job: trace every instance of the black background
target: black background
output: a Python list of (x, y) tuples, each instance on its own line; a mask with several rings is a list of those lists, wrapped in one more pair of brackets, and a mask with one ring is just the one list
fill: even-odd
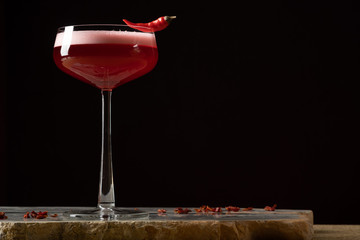
[(135, 22), (147, 22), (163, 15), (176, 15), (177, 19), (169, 28), (156, 34), (160, 59), (155, 69), (149, 74), (115, 89), (113, 93), (113, 156), (116, 202), (118, 206), (199, 206), (205, 204), (216, 206), (231, 205), (261, 207), (275, 203), (281, 208), (313, 209), (316, 223), (359, 224), (359, 132), (359, 106), (355, 102), (360, 88), (354, 86), (359, 80), (359, 7), (349, 1), (233, 1), (209, 2), (201, 5), (185, 1), (172, 2), (96, 0), (50, 1), (1, 1), (1, 36), (0, 167), (0, 205), (21, 206), (81, 205), (96, 206), (97, 200), (101, 143), (101, 99), (99, 90), (74, 79), (58, 70), (52, 60), (52, 50), (57, 28), (66, 25), (86, 23), (121, 23), (123, 17)]

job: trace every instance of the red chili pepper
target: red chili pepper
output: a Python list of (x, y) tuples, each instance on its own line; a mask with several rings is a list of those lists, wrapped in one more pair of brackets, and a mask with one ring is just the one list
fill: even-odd
[(124, 19), (123, 20), (127, 25), (135, 29), (139, 30), (143, 32), (155, 32), (160, 31), (166, 28), (172, 20), (176, 18), (176, 16), (162, 16), (164, 17), (159, 17), (159, 18), (153, 21), (146, 23), (134, 23)]
[(159, 209), (157, 210), (159, 214), (165, 214), (166, 212), (166, 210), (164, 209)]
[(214, 212), (222, 212), (222, 208), (221, 207), (217, 207), (213, 208), (209, 206), (205, 205), (201, 206), (199, 206), (201, 207), (197, 209), (193, 209), (198, 213), (203, 212), (203, 213)]
[(36, 218), (38, 214), (34, 211), (33, 210), (30, 214), (32, 218)]
[(39, 211), (38, 215), (46, 215), (47, 216), (48, 215), (48, 211), (44, 211), (44, 212)]
[(222, 208), (220, 207), (216, 207), (214, 211), (215, 212), (222, 212)]
[(178, 214), (189, 214), (187, 213), (191, 212), (191, 210), (187, 208), (184, 209), (180, 207), (176, 208), (175, 208), (174, 212)]
[(199, 213), (204, 211), (201, 209), (195, 209), (197, 208), (193, 209), (195, 210), (195, 212)]
[(30, 213), (28, 212), (22, 217), (25, 218), (30, 218)]
[(211, 212), (215, 212), (215, 208), (211, 208), (210, 206), (207, 206), (205, 210), (206, 212), (211, 211)]
[(206, 208), (207, 210), (207, 206), (205, 205), (201, 206), (199, 207), (201, 208), (195, 209), (197, 208), (193, 209), (196, 210), (194, 211), (198, 213), (203, 212), (207, 212)]
[(52, 217), (57, 217), (59, 215), (55, 213), (56, 214), (49, 215)]
[(36, 219), (43, 219), (47, 217), (47, 215), (38, 215), (37, 214)]
[(275, 210), (277, 206), (277, 204), (274, 204), (272, 207), (268, 206), (265, 207), (264, 210), (269, 211), (275, 211)]
[(202, 205), (201, 207), (200, 205), (200, 209), (202, 212), (206, 212), (208, 210), (206, 210), (208, 206), (204, 205)]
[[(48, 216), (48, 211), (44, 211), (44, 212), (39, 211), (38, 213), (34, 211), (33, 210), (30, 214), (31, 217), (33, 218), (40, 219), (47, 218)], [(25, 214), (27, 216), (28, 214), (28, 213), (26, 214), (25, 213), (24, 217), (25, 219)]]
[(240, 209), (240, 207), (230, 206), (224, 208), (226, 209), (226, 210), (230, 212), (230, 211), (234, 212), (238, 212)]
[(6, 212), (0, 212), (0, 219), (3, 220), (8, 218), (5, 213)]
[(244, 208), (243, 211), (252, 211), (253, 209), (253, 207), (246, 207), (248, 208)]

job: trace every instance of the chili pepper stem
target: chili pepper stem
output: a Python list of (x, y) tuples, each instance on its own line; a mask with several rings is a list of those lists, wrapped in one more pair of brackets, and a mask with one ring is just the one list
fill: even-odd
[(176, 19), (176, 16), (164, 16), (164, 18), (169, 24), (172, 20)]

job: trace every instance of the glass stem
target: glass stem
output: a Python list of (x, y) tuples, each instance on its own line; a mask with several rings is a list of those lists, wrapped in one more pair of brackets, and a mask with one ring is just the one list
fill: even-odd
[(98, 207), (101, 209), (107, 209), (109, 210), (115, 207), (115, 199), (113, 179), (112, 157), (111, 134), (111, 99), (112, 91), (101, 90), (102, 98), (102, 144), (101, 161), (100, 182), (99, 186)]

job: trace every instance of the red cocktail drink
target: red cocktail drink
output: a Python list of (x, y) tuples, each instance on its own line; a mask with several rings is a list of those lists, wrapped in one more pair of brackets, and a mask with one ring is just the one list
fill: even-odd
[(133, 209), (127, 209), (115, 207), (115, 197), (113, 177), (112, 162), (111, 125), (111, 98), (113, 89), (125, 83), (135, 79), (151, 71), (157, 63), (158, 55), (155, 36), (151, 29), (147, 28), (142, 31), (123, 25), (106, 25), (92, 24), (90, 25), (82, 25), (68, 26), (59, 28), (55, 41), (53, 54), (56, 65), (64, 72), (84, 82), (101, 89), (102, 99), (102, 144), (100, 178), (98, 203), (96, 208), (78, 209), (67, 212), (66, 214), (72, 217), (85, 217), (106, 219), (147, 217), (149, 214)]
[(106, 31), (76, 31), (72, 33), (71, 38), (64, 32), (57, 35), (54, 48), (54, 59), (57, 66), (66, 73), (80, 80), (104, 90), (110, 90), (114, 88), (139, 77), (151, 71), (155, 66), (157, 62), (158, 56), (156, 43), (153, 34), (138, 32)]

